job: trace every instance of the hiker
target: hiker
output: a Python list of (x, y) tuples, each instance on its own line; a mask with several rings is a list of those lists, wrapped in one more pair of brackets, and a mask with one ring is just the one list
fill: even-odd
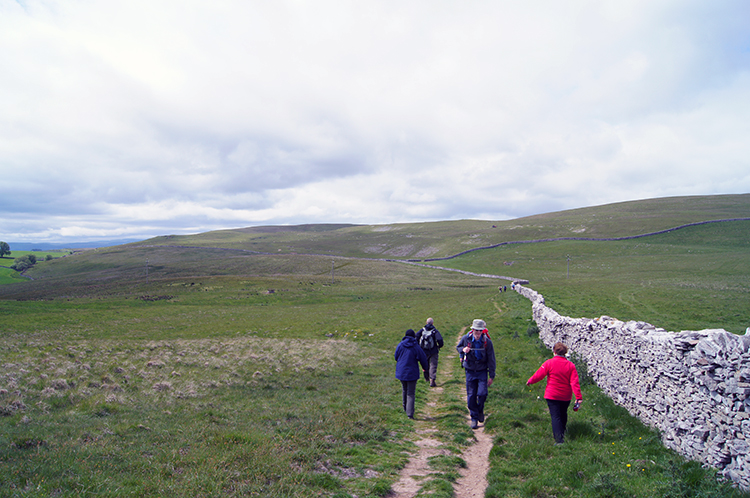
[(412, 329), (408, 329), (395, 351), (396, 369), (395, 377), (402, 382), (402, 395), (403, 407), (409, 419), (414, 419), (414, 412), (416, 385), (420, 377), (420, 365), (425, 372), (428, 368), (427, 357), (422, 349), (417, 342), (415, 333)]
[(436, 387), (436, 375), (438, 363), (439, 351), (444, 345), (444, 341), (440, 333), (434, 326), (434, 322), (433, 318), (428, 318), (424, 327), (416, 333), (416, 339), (422, 349), (423, 349), (428, 360), (429, 367), (429, 371), (425, 370), (425, 380), (430, 382), (430, 387)]
[(544, 398), (547, 402), (550, 414), (554, 439), (556, 445), (564, 444), (564, 436), (567, 424), (567, 411), (574, 393), (576, 400), (573, 410), (577, 411), (578, 407), (582, 401), (582, 397), (577, 370), (574, 364), (565, 357), (568, 351), (567, 346), (561, 342), (557, 342), (553, 347), (554, 357), (546, 361), (542, 365), (527, 382), (526, 385), (531, 385), (547, 377), (547, 383)]
[(474, 319), (471, 328), (471, 332), (461, 338), (456, 348), (462, 360), (462, 364), (465, 370), (466, 380), (467, 405), (470, 413), (472, 429), (476, 429), (479, 423), (483, 423), (485, 419), (484, 406), (488, 392), (488, 387), (492, 385), (495, 376), (496, 362), (493, 344), (488, 334), (485, 322), (480, 319)]

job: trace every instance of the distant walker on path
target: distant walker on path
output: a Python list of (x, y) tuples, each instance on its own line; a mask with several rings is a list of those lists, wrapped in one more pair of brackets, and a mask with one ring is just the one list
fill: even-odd
[(417, 341), (427, 357), (429, 365), (429, 371), (425, 369), (425, 380), (429, 380), (431, 388), (436, 386), (436, 377), (439, 355), (439, 351), (444, 345), (444, 341), (439, 331), (434, 326), (434, 322), (433, 318), (428, 318), (424, 327), (417, 332), (416, 337)]

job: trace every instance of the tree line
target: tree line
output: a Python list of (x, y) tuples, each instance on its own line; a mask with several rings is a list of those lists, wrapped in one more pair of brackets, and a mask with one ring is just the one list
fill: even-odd
[[(9, 267), (19, 272), (22, 272), (36, 264), (37, 260), (36, 254), (31, 254), (25, 255), (15, 259), (13, 264)], [(11, 255), (11, 250), (9, 244), (3, 241), (0, 241), (0, 258), (4, 258), (7, 255)], [(47, 255), (46, 260), (52, 259), (52, 255)]]

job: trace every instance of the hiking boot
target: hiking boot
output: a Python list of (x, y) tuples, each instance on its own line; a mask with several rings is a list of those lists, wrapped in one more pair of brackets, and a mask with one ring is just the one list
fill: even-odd
[(430, 387), (436, 387), (436, 381), (433, 379), (431, 379), (430, 382)]
[(470, 427), (473, 429), (477, 429), (478, 428), (478, 424), (477, 420), (472, 418), (471, 421)]

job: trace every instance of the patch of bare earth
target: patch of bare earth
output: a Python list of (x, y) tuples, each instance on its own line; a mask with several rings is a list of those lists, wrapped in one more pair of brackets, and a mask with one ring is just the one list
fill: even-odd
[(393, 493), (391, 496), (398, 498), (410, 498), (415, 496), (419, 491), (427, 478), (432, 472), (428, 463), (428, 459), (433, 456), (450, 454), (450, 451), (440, 449), (441, 444), (440, 442), (426, 435), (433, 431), (423, 431), (422, 436), (425, 436), (415, 442), (419, 449), (416, 455), (411, 458), (408, 463), (401, 472), (401, 476), (398, 482), (392, 486)]
[[(493, 439), (491, 435), (485, 433), (483, 423), (473, 432), (477, 441), (463, 452), (462, 457), (465, 461), (467, 465), (465, 469), (460, 470), (461, 476), (454, 485), (454, 490), (456, 498), (466, 498), (483, 497), (487, 486), (487, 473), (489, 469), (489, 454), (493, 445)], [(463, 400), (466, 400), (465, 387), (465, 383), (462, 389)]]
[(415, 249), (415, 245), (401, 245), (403, 246), (398, 246), (385, 251), (385, 254), (390, 256), (397, 257), (404, 257), (408, 256), (413, 253)]
[[(401, 472), (399, 481), (393, 484), (391, 498), (413, 498), (435, 471), (431, 469), (428, 462), (430, 457), (441, 455), (450, 455), (450, 450), (442, 448), (442, 442), (430, 436), (437, 432), (435, 418), (444, 402), (443, 395), (444, 391), (439, 379), (451, 378), (456, 360), (456, 353), (441, 356), (439, 365), (438, 380), (438, 387), (430, 389), (427, 400), (415, 415), (415, 443), (418, 449)], [(467, 462), (467, 467), (459, 472), (461, 476), (453, 486), (456, 498), (483, 497), (487, 484), (486, 476), (489, 468), (489, 453), (492, 447), (492, 437), (484, 432), (484, 425), (474, 431), (477, 442), (466, 449), (461, 456)], [(465, 384), (460, 394), (464, 403), (466, 398)], [(418, 400), (417, 406), (421, 406)], [(467, 414), (467, 425), (469, 420)]]
[[(410, 498), (415, 496), (433, 472), (429, 465), (429, 458), (439, 455), (449, 455), (450, 451), (441, 448), (442, 444), (439, 440), (432, 438), (431, 435), (437, 432), (435, 424), (435, 417), (444, 388), (439, 385), (430, 389), (426, 403), (415, 414), (415, 443), (418, 448), (417, 453), (411, 457), (408, 463), (401, 471), (399, 481), (392, 486), (392, 498)], [(417, 406), (423, 405), (417, 401)], [(442, 360), (439, 366), (443, 366)]]
[(433, 255), (441, 250), (437, 247), (431, 246), (421, 249), (413, 256), (422, 258), (423, 257), (428, 257)]

